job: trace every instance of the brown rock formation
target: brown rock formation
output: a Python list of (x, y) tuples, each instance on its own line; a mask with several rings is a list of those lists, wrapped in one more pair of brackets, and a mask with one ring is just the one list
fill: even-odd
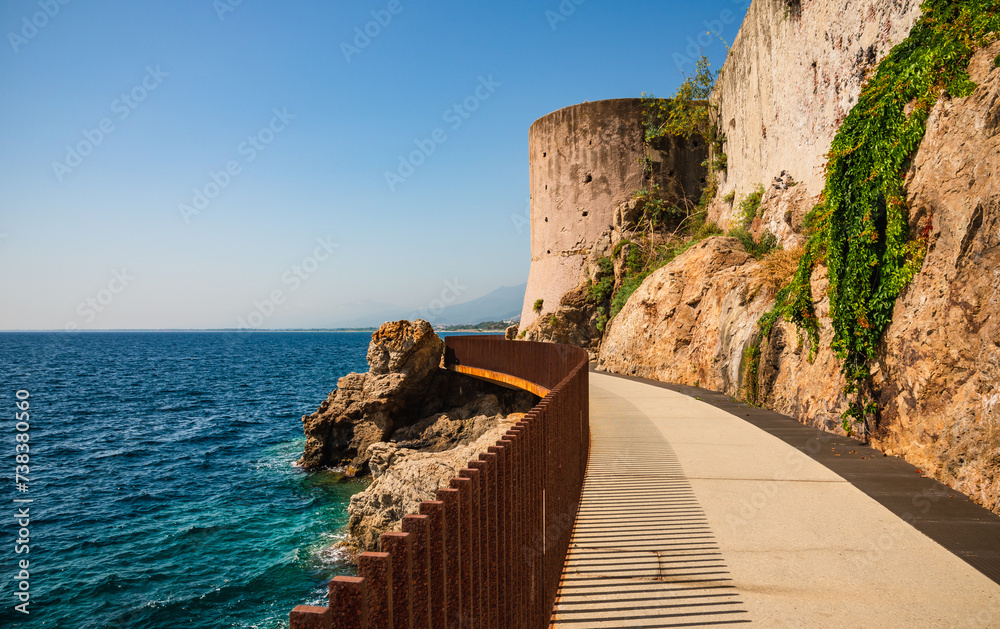
[(768, 302), (746, 282), (760, 263), (744, 252), (736, 239), (718, 237), (705, 240), (654, 273), (634, 292), (622, 310), (609, 324), (599, 355), (599, 366), (609, 371), (737, 393), (741, 381), (740, 364), (742, 348), (756, 332), (756, 320), (765, 310)]
[(348, 475), (363, 474), (367, 467), (369, 445), (386, 441), (400, 429), (416, 424), (422, 419), (445, 410), (466, 405), (490, 394), (498, 403), (497, 413), (530, 408), (533, 398), (530, 394), (510, 390), (440, 368), (444, 344), (425, 320), (387, 322), (373, 336), (367, 355), (370, 371), (364, 374), (350, 373), (338, 381), (338, 386), (313, 414), (302, 418), (307, 439), (303, 456), (297, 463), (305, 468), (330, 467), (345, 467)]
[[(353, 496), (349, 506), (349, 536), (346, 546), (353, 552), (377, 549), (379, 536), (385, 531), (398, 531), (403, 515), (417, 512), (421, 501), (434, 500), (437, 489), (447, 487), (450, 482), (467, 463), (496, 442), (511, 425), (523, 417), (523, 413), (489, 415), (489, 411), (498, 410), (497, 400), (489, 397), (449, 413), (434, 416), (409, 429), (397, 432), (392, 443), (379, 442), (371, 445), (368, 450), (373, 482), (366, 490)], [(414, 449), (423, 444), (430, 444), (420, 449)]]

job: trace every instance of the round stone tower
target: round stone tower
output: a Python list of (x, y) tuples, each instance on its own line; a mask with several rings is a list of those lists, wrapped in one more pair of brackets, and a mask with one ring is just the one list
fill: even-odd
[[(700, 166), (708, 152), (702, 141), (671, 138), (654, 148), (644, 143), (643, 104), (640, 98), (628, 98), (588, 102), (560, 109), (535, 121), (529, 129), (529, 160), (531, 207), (531, 264), (519, 328), (523, 330), (540, 316), (555, 312), (564, 294), (579, 286), (584, 263), (599, 235), (613, 224), (616, 206), (632, 198), (636, 190), (655, 182), (666, 192), (677, 190), (677, 196), (693, 189), (695, 197), (704, 181), (704, 168)], [(537, 300), (543, 300), (540, 312), (534, 311)]]

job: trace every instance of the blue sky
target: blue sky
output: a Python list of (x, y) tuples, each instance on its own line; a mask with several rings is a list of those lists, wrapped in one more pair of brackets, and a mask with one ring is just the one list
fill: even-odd
[(693, 3), (580, 0), (476, 3), (385, 0), (346, 2), (235, 0), (110, 1), (8, 0), (0, 5), (0, 228), (0, 329), (232, 328), (252, 314), (259, 328), (335, 327), (353, 303), (371, 300), (417, 310), (458, 284), (461, 302), (526, 281), (530, 260), (529, 233), (523, 222), (528, 194), (527, 131), (532, 121), (556, 109), (588, 100), (673, 93), (699, 44), (717, 68), (726, 56), (721, 38), (731, 43), (746, 10), (746, 0)]

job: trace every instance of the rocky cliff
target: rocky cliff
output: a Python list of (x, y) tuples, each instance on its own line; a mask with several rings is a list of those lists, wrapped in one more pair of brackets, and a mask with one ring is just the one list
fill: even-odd
[(462, 421), (468, 419), (468, 406), (479, 404), (485, 399), (492, 400), (495, 415), (529, 411), (537, 399), (531, 394), (506, 388), (440, 368), (445, 345), (427, 322), (419, 319), (413, 322), (400, 321), (383, 324), (373, 335), (367, 354), (369, 373), (351, 373), (339, 379), (338, 386), (313, 414), (302, 418), (307, 439), (303, 456), (297, 464), (305, 468), (342, 467), (349, 476), (367, 473), (371, 444), (394, 441), (408, 441), (411, 448), (438, 451), (466, 442), (470, 438), (461, 430), (429, 432), (422, 441), (412, 434), (412, 428), (445, 411)]

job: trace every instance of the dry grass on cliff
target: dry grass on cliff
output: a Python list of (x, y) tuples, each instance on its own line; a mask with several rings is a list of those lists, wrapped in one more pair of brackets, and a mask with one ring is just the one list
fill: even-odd
[(797, 268), (803, 253), (803, 247), (797, 247), (792, 249), (774, 249), (764, 256), (755, 270), (753, 275), (750, 279), (750, 284), (752, 288), (751, 299), (762, 293), (768, 299), (773, 298), (783, 287), (789, 283)]

